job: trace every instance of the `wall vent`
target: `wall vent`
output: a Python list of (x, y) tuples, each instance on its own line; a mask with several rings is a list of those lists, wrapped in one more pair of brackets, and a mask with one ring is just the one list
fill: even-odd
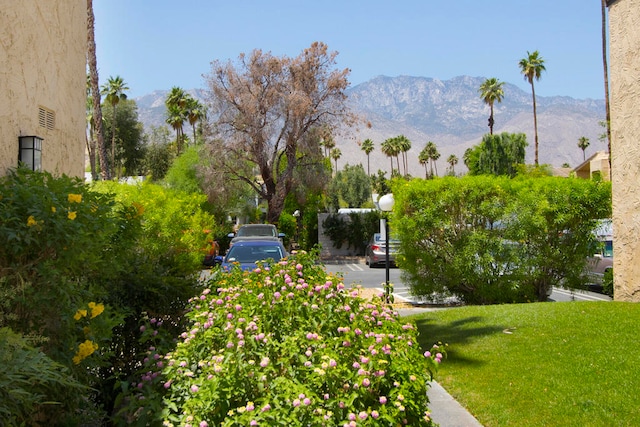
[(55, 126), (55, 112), (49, 109), (40, 106), (39, 109), (38, 114), (39, 126), (48, 130), (54, 130)]

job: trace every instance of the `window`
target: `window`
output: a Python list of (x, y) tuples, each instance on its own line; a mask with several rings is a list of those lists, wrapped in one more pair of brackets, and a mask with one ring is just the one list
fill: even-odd
[(19, 136), (19, 162), (23, 163), (28, 169), (40, 171), (42, 167), (41, 164), (42, 143), (43, 139), (37, 136)]

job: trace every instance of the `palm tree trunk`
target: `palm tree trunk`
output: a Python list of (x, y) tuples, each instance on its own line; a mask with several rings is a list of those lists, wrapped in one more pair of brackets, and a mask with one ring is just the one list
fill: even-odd
[(370, 156), (371, 155), (367, 154), (367, 173), (370, 177)]
[(493, 103), (491, 103), (490, 106), (490, 114), (489, 123), (490, 131), (490, 135), (493, 135), (494, 117), (494, 112)]
[(604, 75), (605, 97), (605, 115), (607, 142), (609, 156), (608, 154), (609, 166), (609, 176), (611, 180), (611, 139), (610, 116), (610, 105), (609, 92), (608, 71), (607, 52), (606, 9), (606, 0), (601, 0), (602, 30), (602, 47), (603, 63)]
[(116, 166), (116, 149), (115, 151), (116, 143), (116, 104), (113, 104), (112, 130), (112, 140), (111, 149), (112, 155), (111, 159), (112, 169), (112, 176), (116, 176), (119, 180), (119, 172)]
[(534, 149), (534, 163), (536, 167), (539, 165), (538, 156), (538, 149), (539, 145), (538, 140), (537, 117), (536, 98), (535, 94), (535, 90), (533, 80), (531, 80), (532, 92), (533, 104), (534, 126), (534, 142), (535, 140)]
[(95, 19), (93, 11), (92, 0), (87, 0), (87, 28), (88, 50), (88, 58), (90, 74), (92, 98), (93, 98), (93, 118), (96, 138), (98, 145), (100, 165), (100, 172), (103, 180), (111, 180), (111, 175), (109, 169), (109, 164), (104, 140), (102, 124), (102, 115), (96, 53), (95, 32)]

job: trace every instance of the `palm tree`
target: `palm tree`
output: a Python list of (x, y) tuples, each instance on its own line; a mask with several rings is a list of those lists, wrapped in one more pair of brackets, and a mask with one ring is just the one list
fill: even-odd
[(399, 154), (402, 154), (404, 173), (405, 177), (407, 174), (407, 153), (411, 148), (411, 142), (405, 135), (400, 135), (396, 138), (396, 142)]
[(527, 57), (520, 60), (519, 65), (521, 72), (527, 81), (531, 84), (532, 90), (533, 105), (535, 145), (534, 152), (534, 162), (535, 166), (538, 166), (538, 151), (539, 143), (538, 139), (537, 122), (536, 100), (534, 83), (534, 79), (539, 81), (542, 71), (546, 70), (544, 63), (544, 59), (540, 56), (537, 50), (531, 53), (527, 51)]
[(103, 180), (111, 180), (110, 168), (104, 140), (102, 124), (102, 114), (96, 52), (95, 33), (95, 19), (93, 11), (92, 0), (87, 0), (87, 35), (88, 47), (87, 58), (89, 65), (89, 72), (91, 83), (91, 90), (93, 105), (92, 119), (99, 152), (100, 172)]
[(590, 144), (589, 140), (587, 137), (583, 136), (579, 138), (577, 146), (583, 151), (583, 161), (587, 160), (586, 159), (585, 151), (586, 149)]
[(370, 177), (370, 154), (374, 149), (374, 144), (372, 140), (370, 139), (365, 139), (361, 144), (361, 149), (366, 153), (367, 157), (367, 173)]
[(113, 109), (113, 114), (111, 128), (112, 126), (112, 143), (111, 148), (112, 154), (111, 159), (113, 168), (115, 169), (115, 155), (117, 114), (116, 108), (119, 102), (128, 99), (124, 92), (130, 89), (119, 75), (115, 77), (109, 77), (107, 83), (102, 86), (102, 93), (105, 97), (106, 102), (110, 103)]
[(187, 95), (186, 112), (187, 118), (189, 123), (192, 127), (193, 133), (193, 143), (196, 144), (196, 126), (197, 122), (202, 120), (205, 116), (205, 112), (204, 107), (198, 100), (192, 97)]
[(430, 176), (434, 178), (434, 164), (436, 167), (435, 175), (437, 176), (437, 166), (435, 162), (441, 156), (437, 149), (436, 145), (432, 141), (428, 141), (424, 149), (426, 155), (430, 161), (430, 169), (431, 167)]
[[(441, 153), (436, 149), (435, 150), (431, 155), (431, 159), (435, 169), (435, 176), (438, 176), (437, 167), (437, 160), (441, 157)], [(434, 147), (435, 149), (435, 144)]]
[(455, 166), (458, 162), (459, 160), (455, 154), (451, 154), (447, 159), (447, 163), (450, 165), (452, 174), (453, 175), (455, 176)]
[(337, 174), (338, 170), (338, 164), (337, 162), (339, 158), (340, 158), (342, 154), (340, 149), (338, 148), (332, 148), (330, 152), (330, 157), (334, 160), (335, 164), (335, 171)]
[(397, 145), (395, 142), (395, 138), (387, 138), (381, 145), (381, 152), (390, 158), (391, 176), (393, 176), (393, 157), (397, 155), (398, 151), (397, 150)]
[(186, 109), (188, 101), (188, 96), (183, 89), (176, 86), (174, 86), (165, 100), (165, 105), (167, 109), (167, 116), (166, 123), (170, 125), (176, 132), (176, 152), (179, 156), (182, 146), (183, 125), (187, 119), (187, 111)]
[(325, 153), (325, 157), (330, 157), (330, 153), (333, 148), (335, 148), (336, 144), (333, 138), (329, 135), (328, 135), (324, 137), (320, 143), (324, 147)]
[(428, 179), (429, 177), (427, 166), (427, 165), (430, 161), (429, 155), (427, 151), (427, 147), (425, 146), (421, 151), (419, 154), (418, 158), (419, 162), (425, 169), (425, 179)]
[(607, 54), (607, 36), (606, 13), (606, 0), (601, 0), (602, 35), (602, 50), (604, 74), (605, 96), (605, 120), (607, 143), (609, 155), (608, 157), (609, 161), (609, 173), (611, 178), (611, 141), (610, 118), (610, 110), (609, 87), (608, 75)]
[(87, 74), (86, 87), (86, 119), (88, 128), (88, 132), (86, 134), (86, 143), (89, 160), (92, 179), (94, 181), (98, 180), (96, 165), (96, 155), (95, 128), (93, 120), (93, 98), (91, 94), (91, 78), (89, 74)]
[(494, 115), (494, 101), (500, 103), (504, 96), (504, 91), (502, 87), (505, 83), (500, 81), (496, 78), (487, 78), (481, 85), (479, 89), (480, 96), (490, 108), (490, 116), (488, 120), (488, 125), (490, 128), (490, 134), (493, 135)]

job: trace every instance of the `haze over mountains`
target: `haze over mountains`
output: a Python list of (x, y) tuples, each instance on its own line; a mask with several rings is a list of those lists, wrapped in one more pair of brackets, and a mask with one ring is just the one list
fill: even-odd
[[(380, 145), (385, 139), (403, 134), (411, 141), (412, 147), (408, 154), (410, 174), (424, 177), (425, 169), (418, 161), (418, 155), (428, 141), (435, 143), (441, 156), (437, 163), (438, 174), (442, 176), (448, 166), (445, 160), (453, 153), (460, 159), (455, 169), (458, 174), (466, 169), (462, 160), (465, 150), (481, 141), (483, 135), (489, 132), (487, 122), (490, 111), (479, 95), (478, 89), (485, 77), (458, 76), (449, 80), (404, 76), (392, 77), (380, 76), (351, 88), (347, 91), (353, 111), (371, 123), (371, 128), (352, 129), (344, 135), (336, 138), (337, 146), (343, 154), (338, 163), (339, 170), (347, 163), (352, 165), (362, 163), (367, 169), (367, 158), (357, 143), (367, 138), (373, 140), (376, 148), (370, 155), (370, 169), (373, 174), (379, 169), (388, 172), (390, 168), (390, 159), (380, 152)], [(586, 151), (586, 158), (597, 151), (606, 150), (606, 144), (598, 139), (605, 129), (599, 124), (605, 117), (604, 100), (578, 99), (562, 96), (536, 97), (537, 106), (539, 145), (539, 161), (557, 167), (567, 163), (573, 168), (583, 162), (583, 151), (576, 146), (581, 136), (589, 137), (590, 145)], [(533, 125), (532, 96), (513, 84), (505, 83), (503, 101), (494, 105), (494, 133), (509, 132), (524, 132), (528, 142), (526, 162), (533, 163), (534, 136)], [(168, 91), (159, 90), (135, 99), (138, 105), (140, 119), (147, 130), (152, 126), (165, 125), (165, 112), (164, 101)], [(200, 100), (205, 98), (203, 89), (196, 89), (187, 91)], [(544, 85), (543, 78), (535, 86)]]

